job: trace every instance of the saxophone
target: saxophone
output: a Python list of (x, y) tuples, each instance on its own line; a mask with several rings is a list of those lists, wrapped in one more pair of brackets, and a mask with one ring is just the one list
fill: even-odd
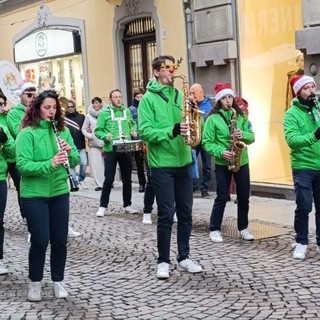
[(178, 78), (182, 79), (183, 83), (183, 93), (182, 116), (182, 122), (189, 124), (189, 129), (186, 134), (183, 138), (185, 143), (192, 147), (196, 147), (201, 141), (202, 136), (201, 135), (201, 127), (202, 115), (204, 112), (198, 109), (197, 105), (191, 105), (189, 100), (186, 98), (189, 96), (188, 83), (184, 75), (179, 75), (172, 78)]
[(240, 168), (240, 164), (241, 156), (243, 150), (246, 146), (246, 144), (235, 137), (234, 134), (235, 130), (237, 129), (236, 126), (237, 113), (235, 109), (231, 108), (233, 112), (232, 118), (230, 124), (230, 136), (229, 147), (229, 151), (234, 152), (235, 155), (233, 159), (234, 160), (228, 161), (228, 170), (232, 171), (233, 172), (238, 172)]

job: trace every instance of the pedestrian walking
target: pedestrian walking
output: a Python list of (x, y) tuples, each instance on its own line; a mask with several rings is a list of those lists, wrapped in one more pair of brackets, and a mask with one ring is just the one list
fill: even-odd
[(86, 151), (85, 138), (81, 130), (85, 119), (85, 116), (77, 111), (76, 104), (72, 99), (68, 99), (68, 106), (65, 112), (64, 118), (65, 124), (69, 129), (74, 142), (78, 150), (80, 156), (79, 173), (77, 173), (75, 168), (71, 168), (72, 175), (77, 187), (81, 187), (81, 188), (86, 190), (88, 188), (85, 182), (86, 175), (87, 159)]
[(295, 76), (290, 81), (293, 98), (291, 102), (291, 107), (285, 112), (284, 121), (284, 132), (286, 141), (290, 149), (290, 157), (294, 187), (296, 198), (296, 207), (294, 215), (294, 227), (296, 234), (295, 238), (296, 242), (293, 254), (293, 258), (298, 259), (304, 259), (308, 248), (309, 241), (308, 236), (309, 214), (312, 210), (313, 200), (315, 205), (316, 235), (317, 251), (320, 252), (320, 146), (319, 142), (320, 138), (320, 105), (316, 93), (317, 87), (314, 78), (307, 76)]
[(192, 170), (191, 147), (185, 143), (183, 138), (189, 129), (189, 124), (182, 121), (182, 93), (174, 88), (174, 73), (177, 68), (174, 57), (168, 55), (164, 55), (155, 58), (152, 62), (152, 68), (155, 79), (150, 81), (147, 86), (147, 90), (140, 102), (138, 112), (140, 136), (147, 145), (148, 165), (151, 171), (151, 181), (156, 197), (158, 210), (157, 233), (158, 265), (156, 277), (160, 279), (167, 279), (170, 275), (169, 269), (170, 263), (170, 248), (174, 211), (176, 206), (178, 222), (177, 229), (177, 239), (178, 249), (177, 260), (180, 268), (191, 273), (202, 272), (202, 267), (191, 259), (189, 242), (191, 234), (192, 226), (193, 186)]
[(103, 150), (104, 142), (96, 137), (94, 131), (96, 126), (97, 120), (99, 114), (103, 109), (103, 103), (101, 97), (94, 97), (91, 102), (92, 103), (88, 108), (88, 113), (85, 118), (84, 122), (81, 129), (83, 134), (88, 140), (88, 150), (90, 173), (94, 180), (96, 185), (95, 191), (101, 191), (102, 189), (104, 178), (104, 169)]
[(203, 135), (203, 145), (205, 149), (210, 155), (215, 157), (215, 169), (217, 189), (217, 194), (213, 206), (210, 219), (210, 237), (213, 242), (223, 242), (223, 238), (221, 232), (221, 226), (226, 205), (229, 195), (229, 188), (233, 176), (237, 186), (236, 192), (238, 201), (237, 205), (238, 227), (240, 233), (240, 237), (245, 240), (251, 240), (255, 239), (248, 229), (249, 198), (250, 196), (250, 178), (248, 152), (246, 146), (254, 142), (255, 136), (252, 130), (252, 125), (244, 111), (239, 107), (235, 101), (235, 94), (229, 83), (217, 83), (215, 86), (215, 106), (210, 112), (205, 123)]
[[(46, 253), (49, 242), (51, 249), (50, 258), (51, 276), (55, 298), (66, 298), (68, 293), (64, 284), (64, 272), (67, 254), (67, 244), (69, 213), (69, 195), (68, 174), (66, 167), (75, 167), (79, 162), (79, 155), (69, 131), (64, 125), (61, 108), (58, 98), (58, 94), (54, 91), (49, 90), (41, 93), (27, 110), (21, 125), (22, 129), (16, 140), (16, 152), (17, 166), (21, 175), (21, 196), (22, 206), (27, 220), (28, 230), (31, 235), (29, 254), (29, 277), (30, 281), (27, 299), (31, 301), (41, 301), (41, 282), (43, 277)], [(53, 128), (53, 121), (56, 127), (59, 137), (55, 135)]]

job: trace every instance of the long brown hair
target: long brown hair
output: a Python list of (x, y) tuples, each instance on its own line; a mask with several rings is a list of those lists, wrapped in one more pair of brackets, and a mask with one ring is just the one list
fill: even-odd
[[(213, 106), (208, 114), (207, 118), (211, 115), (218, 112), (221, 108), (222, 110), (222, 104), (220, 99), (218, 102), (216, 102), (214, 106)], [(244, 111), (239, 107), (235, 100), (235, 98), (233, 98), (233, 102), (232, 107), (237, 113), (239, 115), (245, 115)]]
[(64, 130), (64, 122), (62, 114), (62, 110), (58, 97), (60, 96), (59, 95), (56, 91), (52, 90), (45, 90), (40, 94), (36, 97), (31, 106), (27, 108), (26, 113), (23, 119), (21, 124), (21, 128), (24, 128), (28, 126), (37, 127), (38, 127), (41, 119), (40, 112), (40, 107), (45, 99), (47, 98), (51, 98), (55, 100), (56, 104), (56, 112), (54, 121), (55, 120), (56, 121), (58, 130), (60, 131)]

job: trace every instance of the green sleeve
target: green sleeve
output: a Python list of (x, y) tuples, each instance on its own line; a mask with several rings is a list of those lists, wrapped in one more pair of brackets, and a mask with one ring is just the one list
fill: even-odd
[(35, 156), (34, 155), (34, 145), (37, 141), (34, 141), (34, 137), (30, 131), (26, 130), (22, 130), (18, 136), (16, 142), (16, 159), (17, 167), (19, 171), (22, 175), (28, 176), (41, 175), (54, 172), (57, 169), (53, 167), (52, 162), (52, 158), (46, 160), (40, 161), (34, 161)]

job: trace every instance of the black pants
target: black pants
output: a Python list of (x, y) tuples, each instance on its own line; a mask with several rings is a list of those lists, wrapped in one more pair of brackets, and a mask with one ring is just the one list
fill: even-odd
[(131, 206), (132, 190), (132, 182), (131, 178), (132, 170), (132, 162), (131, 153), (119, 152), (115, 152), (105, 152), (104, 155), (105, 173), (105, 177), (101, 194), (100, 201), (100, 206), (106, 208), (108, 207), (112, 185), (113, 184), (116, 171), (117, 163), (119, 163), (120, 170), (123, 187), (122, 193), (123, 197), (123, 207)]

